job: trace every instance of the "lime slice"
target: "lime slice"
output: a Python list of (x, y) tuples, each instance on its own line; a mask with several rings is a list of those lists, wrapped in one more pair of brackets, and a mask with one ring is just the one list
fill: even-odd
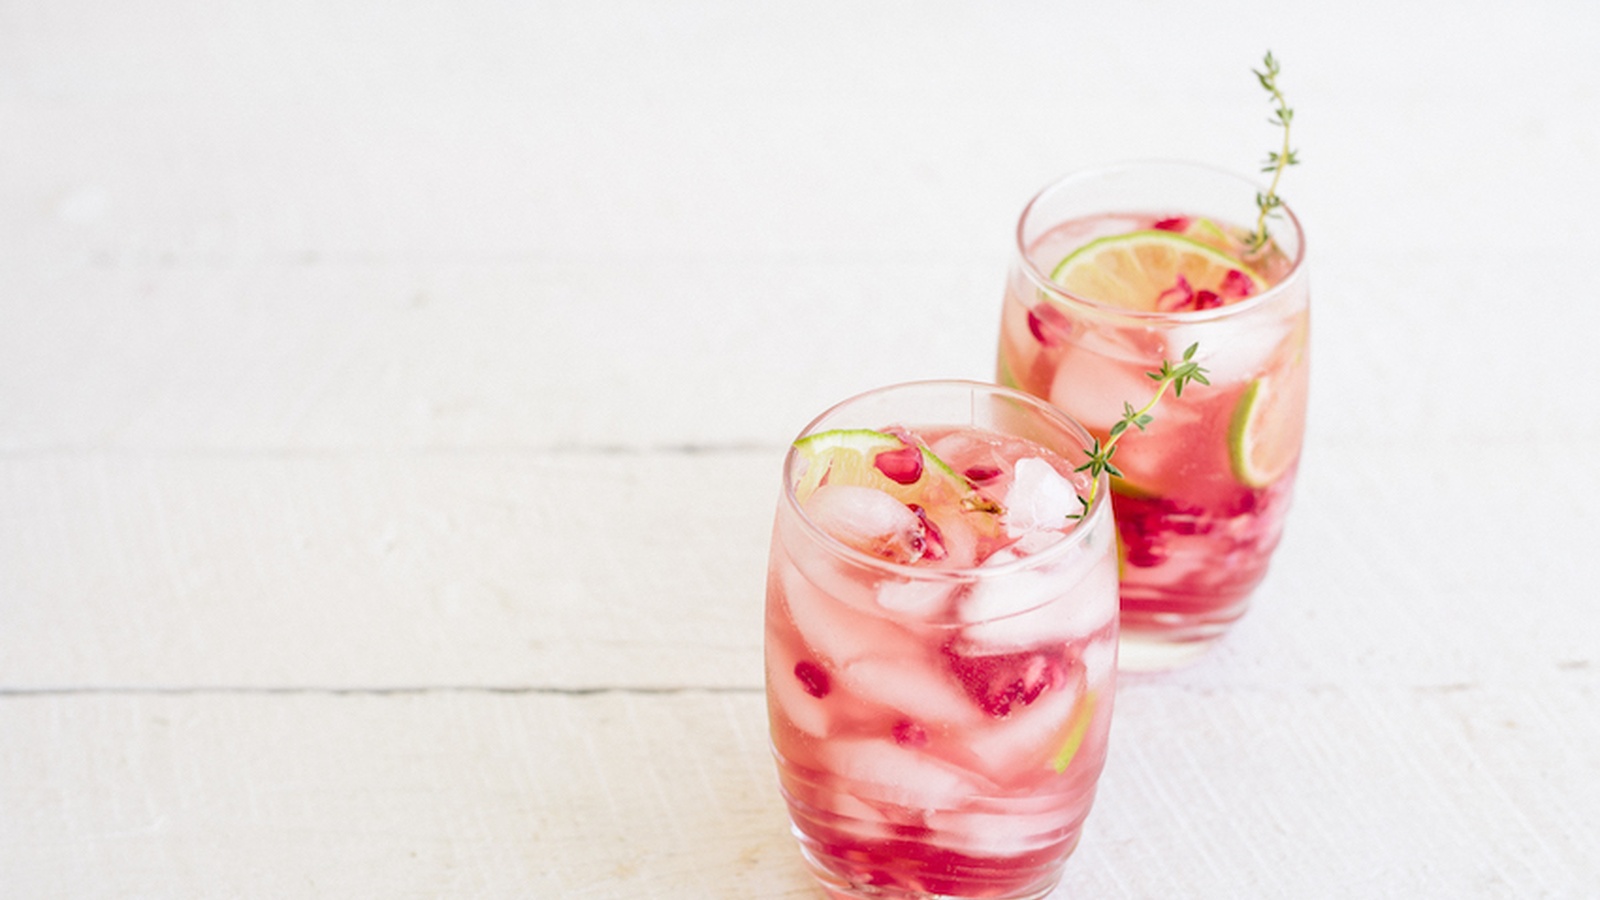
[(1254, 380), (1247, 386), (1235, 408), (1229, 428), (1230, 459), (1235, 477), (1243, 484), (1256, 488), (1269, 486), (1283, 476), (1298, 458), (1303, 431), (1306, 396), (1301, 386), (1284, 383), (1280, 378), (1264, 377)]
[[(990, 510), (994, 505), (980, 497), (974, 487), (926, 447), (909, 445), (896, 435), (869, 429), (840, 429), (816, 433), (797, 440), (794, 446), (808, 464), (794, 492), (802, 505), (821, 483), (863, 486), (879, 489), (904, 502), (931, 506), (942, 500), (965, 503), (968, 508)], [(885, 454), (894, 454), (891, 458), (879, 459)]]
[(1093, 717), (1096, 703), (1096, 693), (1092, 690), (1086, 692), (1074, 710), (1065, 727), (1063, 741), (1053, 758), (1052, 765), (1055, 772), (1059, 774), (1063, 773), (1068, 769), (1081, 746)]
[(1267, 288), (1265, 280), (1243, 263), (1194, 238), (1168, 231), (1148, 230), (1100, 238), (1082, 246), (1064, 259), (1052, 274), (1052, 280), (1074, 294), (1101, 303), (1139, 311), (1156, 311), (1162, 294), (1178, 287), (1181, 277), (1191, 290), (1222, 294), (1230, 271), (1237, 271), (1251, 282), (1253, 295)]

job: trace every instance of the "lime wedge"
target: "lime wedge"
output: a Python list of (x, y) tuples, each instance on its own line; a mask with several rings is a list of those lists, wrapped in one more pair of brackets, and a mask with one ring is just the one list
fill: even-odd
[(932, 506), (943, 500), (991, 512), (994, 505), (980, 497), (974, 487), (926, 447), (909, 445), (896, 435), (869, 429), (837, 429), (809, 435), (796, 441), (794, 447), (806, 461), (806, 468), (795, 488), (796, 497), (803, 504), (822, 483), (852, 485), (876, 488), (904, 502)]
[(1283, 476), (1298, 458), (1303, 434), (1306, 396), (1301, 386), (1288, 384), (1275, 377), (1262, 377), (1252, 381), (1246, 388), (1235, 407), (1229, 430), (1230, 460), (1235, 477), (1243, 484), (1257, 488), (1269, 486)]
[(1156, 311), (1163, 295), (1185, 283), (1191, 291), (1208, 291), (1221, 295), (1231, 271), (1249, 280), (1252, 295), (1266, 289), (1267, 282), (1245, 264), (1194, 238), (1167, 231), (1149, 230), (1098, 238), (1065, 257), (1052, 274), (1052, 280), (1074, 294), (1101, 303), (1139, 311)]
[(1057, 774), (1065, 773), (1081, 746), (1089, 725), (1092, 720), (1096, 703), (1096, 693), (1088, 690), (1076, 706), (1065, 727), (1063, 741), (1052, 760), (1052, 767)]

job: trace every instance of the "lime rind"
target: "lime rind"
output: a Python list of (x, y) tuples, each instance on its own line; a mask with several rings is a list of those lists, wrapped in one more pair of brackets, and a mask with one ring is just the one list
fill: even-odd
[(793, 446), (806, 461), (806, 468), (795, 487), (795, 495), (803, 504), (834, 468), (836, 462), (847, 453), (860, 458), (854, 467), (858, 467), (863, 463), (869, 466), (876, 453), (900, 448), (905, 444), (893, 435), (868, 429), (838, 429), (808, 435), (795, 441)]
[(898, 448), (905, 445), (901, 439), (891, 434), (870, 429), (835, 429), (805, 436), (794, 441), (794, 447), (809, 458), (818, 457), (835, 448), (845, 448), (864, 453)]
[(1052, 767), (1058, 775), (1066, 772), (1081, 747), (1093, 717), (1096, 701), (1096, 692), (1091, 690), (1086, 692), (1074, 710), (1067, 726), (1067, 732), (1063, 743), (1053, 756)]
[(1262, 440), (1275, 425), (1270, 419), (1273, 415), (1271, 400), (1274, 387), (1271, 379), (1259, 378), (1250, 382), (1236, 405), (1229, 427), (1229, 449), (1231, 466), (1236, 479), (1241, 483), (1251, 488), (1264, 488), (1274, 483), (1286, 472), (1293, 461), (1294, 453), (1279, 451), (1275, 459), (1261, 460), (1259, 450)]
[(1166, 244), (1177, 250), (1192, 252), (1205, 257), (1219, 265), (1238, 269), (1252, 281), (1258, 289), (1266, 288), (1266, 281), (1251, 268), (1239, 260), (1196, 238), (1173, 232), (1157, 230), (1142, 230), (1098, 238), (1078, 248), (1061, 261), (1051, 275), (1052, 280), (1059, 282), (1067, 271), (1101, 249), (1122, 244), (1132, 245), (1137, 243)]
[(807, 466), (795, 488), (796, 497), (803, 503), (830, 472), (847, 482), (877, 487), (902, 499), (913, 492), (914, 485), (928, 482), (931, 474), (935, 483), (947, 483), (958, 497), (973, 493), (971, 485), (927, 447), (919, 445), (925, 474), (911, 486), (898, 485), (876, 471), (873, 465), (874, 458), (881, 452), (903, 449), (909, 444), (896, 435), (870, 429), (836, 429), (817, 433), (795, 440), (794, 447), (806, 460)]
[[(1235, 269), (1251, 281), (1256, 294), (1268, 288), (1266, 280), (1250, 266), (1204, 241), (1182, 234), (1159, 230), (1142, 230), (1097, 238), (1078, 248), (1063, 259), (1050, 274), (1052, 282), (1089, 299), (1137, 309), (1155, 302), (1157, 294), (1172, 285), (1185, 269), (1193, 277), (1205, 271), (1220, 282), (1222, 273)], [(1190, 279), (1196, 288), (1212, 289), (1217, 286)]]

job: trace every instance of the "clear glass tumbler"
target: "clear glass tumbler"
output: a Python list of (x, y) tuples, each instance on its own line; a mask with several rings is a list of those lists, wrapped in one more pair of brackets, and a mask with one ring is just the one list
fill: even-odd
[(765, 645), (769, 721), (780, 786), (804, 857), (826, 891), (836, 898), (1039, 898), (1051, 891), (1080, 836), (1104, 762), (1113, 700), (1118, 628), (1114, 527), (1103, 475), (1097, 486), (1074, 469), (1093, 437), (1060, 411), (1025, 394), (985, 383), (944, 381), (890, 386), (846, 400), (807, 425), (787, 456), (769, 560)]
[(1195, 359), (1207, 369), (1210, 385), (1191, 384), (1181, 398), (1166, 394), (1146, 431), (1130, 430), (1120, 441), (1113, 462), (1122, 472), (1111, 484), (1119, 537), (1123, 669), (1167, 668), (1199, 655), (1243, 613), (1281, 536), (1299, 462), (1306, 412), (1309, 369), (1309, 294), (1304, 235), (1294, 214), (1284, 205), (1267, 222), (1271, 241), (1252, 251), (1259, 186), (1248, 179), (1201, 165), (1151, 162), (1116, 165), (1069, 176), (1047, 187), (1026, 206), (1017, 229), (1017, 251), (1003, 302), (997, 380), (1048, 400), (1104, 440), (1130, 401), (1137, 407), (1153, 395), (1149, 372), (1198, 343)]

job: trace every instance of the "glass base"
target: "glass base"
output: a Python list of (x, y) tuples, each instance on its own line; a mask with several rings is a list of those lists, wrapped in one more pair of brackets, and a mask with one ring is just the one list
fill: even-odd
[[(817, 857), (805, 836), (797, 832), (803, 857), (812, 874), (830, 900), (970, 900), (966, 895), (927, 892), (897, 886), (850, 882)], [(1062, 871), (1058, 868), (1053, 874), (1020, 893), (984, 894), (980, 896), (994, 900), (1042, 900), (1053, 892), (1060, 882)]]
[(1118, 670), (1122, 672), (1147, 672), (1168, 670), (1191, 664), (1204, 655), (1215, 644), (1220, 633), (1197, 639), (1177, 640), (1168, 632), (1144, 631), (1124, 627), (1120, 635), (1118, 655)]
[(1049, 849), (1027, 861), (990, 861), (991, 867), (964, 864), (954, 858), (945, 866), (935, 866), (919, 871), (887, 872), (882, 864), (896, 861), (853, 854), (840, 858), (791, 822), (791, 829), (798, 841), (803, 860), (818, 883), (831, 900), (1042, 900), (1054, 891), (1062, 877), (1066, 860), (1076, 848), (1082, 834), (1080, 820), (1067, 844)]
[(1130, 596), (1125, 583), (1121, 604), (1118, 670), (1122, 672), (1149, 672), (1171, 669), (1193, 663), (1205, 654), (1245, 613), (1249, 603), (1248, 593), (1221, 600), (1215, 597)]

